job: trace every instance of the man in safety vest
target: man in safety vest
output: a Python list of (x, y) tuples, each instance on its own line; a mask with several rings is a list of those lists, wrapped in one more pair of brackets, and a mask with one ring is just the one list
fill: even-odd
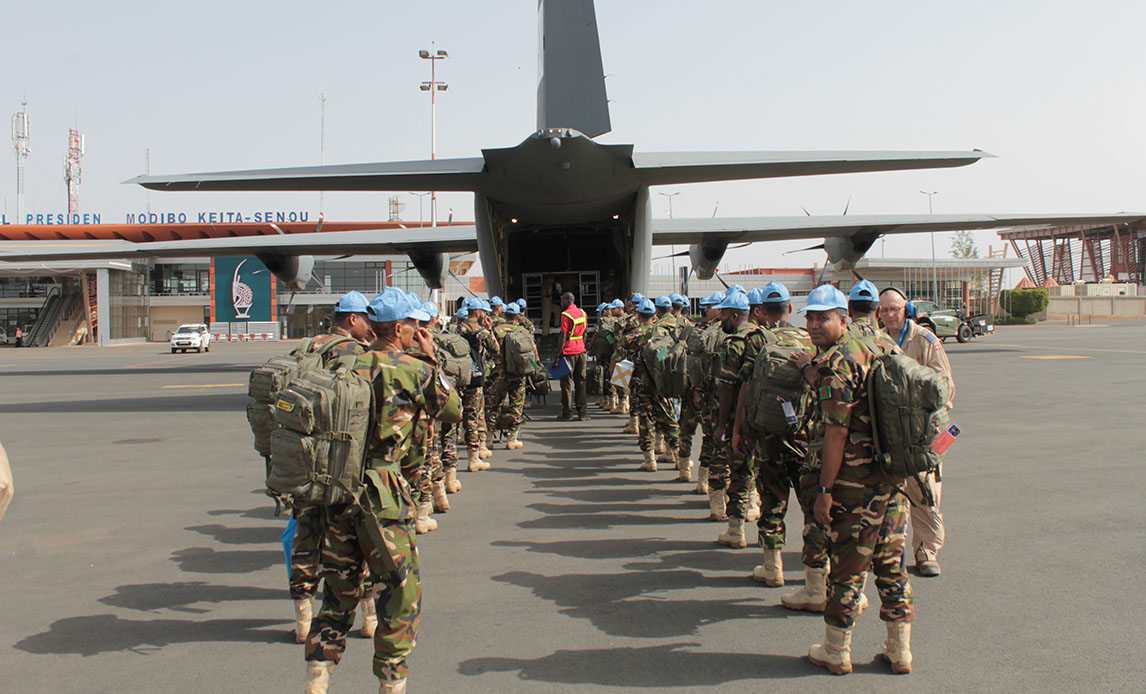
[(553, 362), (556, 368), (563, 357), (572, 371), (561, 378), (562, 410), (559, 420), (571, 420), (575, 390), (578, 419), (588, 420), (586, 389), (586, 349), (585, 338), (587, 330), (587, 314), (575, 305), (573, 293), (565, 292), (561, 297), (561, 341), (557, 356)]

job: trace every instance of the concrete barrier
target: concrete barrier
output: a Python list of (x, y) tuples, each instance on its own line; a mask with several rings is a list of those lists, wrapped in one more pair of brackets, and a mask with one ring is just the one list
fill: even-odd
[(1073, 315), (1085, 317), (1089, 316), (1107, 318), (1135, 318), (1146, 317), (1146, 297), (1136, 296), (1051, 296), (1049, 301), (1047, 310), (1033, 316), (1039, 320), (1061, 320)]

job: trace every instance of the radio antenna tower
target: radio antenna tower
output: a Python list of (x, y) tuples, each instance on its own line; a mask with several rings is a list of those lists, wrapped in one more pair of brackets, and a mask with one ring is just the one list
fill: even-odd
[(69, 224), (73, 214), (79, 213), (79, 185), (81, 181), (81, 160), (84, 154), (84, 136), (75, 129), (69, 129), (68, 149), (65, 161), (64, 177), (68, 192), (68, 208)]
[(28, 118), (26, 109), (27, 105), (26, 97), (22, 102), (22, 110), (12, 117), (12, 138), (16, 153), (17, 177), (17, 214), (16, 218), (18, 223), (22, 223), (25, 218), (25, 176), (24, 172), (25, 162), (30, 151), (28, 144), (29, 136)]

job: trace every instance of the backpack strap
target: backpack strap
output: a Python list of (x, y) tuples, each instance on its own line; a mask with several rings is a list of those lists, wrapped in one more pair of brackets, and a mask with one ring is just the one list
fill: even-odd
[(354, 338), (347, 336), (339, 335), (320, 344), (314, 351), (314, 353), (321, 356), (328, 352), (336, 346), (348, 342), (355, 341)]

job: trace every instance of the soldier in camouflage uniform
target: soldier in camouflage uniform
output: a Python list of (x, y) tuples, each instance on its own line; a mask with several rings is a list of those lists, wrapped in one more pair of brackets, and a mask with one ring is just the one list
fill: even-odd
[[(702, 441), (699, 459), (698, 482), (695, 492), (707, 496), (709, 469), (714, 448), (713, 435), (715, 424), (711, 415), (714, 400), (713, 379), (707, 377), (701, 384), (690, 383), (693, 392), (690, 397), (683, 398), (679, 423), (679, 435), (678, 460), (683, 460), (682, 469), (691, 470), (692, 464), (691, 456), (694, 434), (699, 423), (702, 431)], [(715, 330), (720, 331), (720, 312), (713, 307), (725, 299), (723, 292), (717, 292), (699, 301), (704, 313), (704, 319), (693, 327), (695, 331)], [(686, 482), (682, 473), (681, 480)]]
[(515, 302), (519, 308), (518, 316), (517, 320), (531, 335), (535, 333), (535, 327), (533, 322), (526, 314), (527, 302), (525, 298), (520, 298)]
[[(626, 333), (636, 324), (636, 304), (630, 303), (626, 306), (623, 301), (620, 310), (615, 312), (615, 321), (613, 329), (614, 356), (609, 368), (610, 377), (614, 370), (617, 362), (625, 358), (620, 348)], [(631, 414), (631, 388), (617, 387), (617, 400), (612, 411), (613, 414)], [(637, 424), (635, 418), (630, 418), (622, 432), (627, 433), (637, 433)], [(641, 296), (635, 293), (634, 297)]]
[(610, 341), (613, 320), (611, 307), (608, 302), (603, 302), (598, 307), (598, 317), (596, 326), (587, 345), (588, 353), (592, 355), (597, 366), (596, 379), (598, 383), (600, 398), (597, 406), (606, 411), (612, 411), (612, 397), (615, 388), (609, 381), (608, 365), (612, 362), (612, 345)]
[(366, 451), (367, 467), (362, 501), (368, 509), (352, 504), (324, 507), (325, 523), (322, 552), (322, 565), (325, 578), (323, 606), (312, 627), (306, 646), (307, 693), (326, 694), (331, 673), (345, 650), (346, 635), (353, 623), (353, 607), (363, 594), (358, 579), (366, 566), (377, 581), (372, 594), (380, 622), (374, 636), (373, 672), (380, 680), (380, 692), (404, 692), (408, 673), (408, 658), (414, 647), (420, 611), (421, 590), (416, 551), (411, 490), (400, 467), (412, 446), (421, 445), (414, 437), (419, 420), (437, 418), (445, 422), (458, 421), (461, 406), (457, 394), (433, 361), (420, 360), (407, 352), (416, 341), (424, 355), (433, 353), (432, 337), (415, 322), (428, 315), (414, 309), (411, 301), (401, 290), (391, 287), (375, 298), (367, 310), (377, 339), (372, 350), (359, 355), (354, 370), (374, 383), (376, 413)]
[[(465, 388), (462, 393), (463, 411), (461, 430), (468, 452), (468, 469), (472, 472), (488, 470), (490, 465), (481, 459), (481, 453), (486, 438), (484, 395), (483, 383), (479, 379), (478, 384)], [(479, 362), (478, 366), (487, 379), (490, 375), (486, 369), (486, 361), (499, 355), (499, 347), (491, 332), (484, 325), (484, 311), (481, 300), (471, 298), (467, 307), (468, 315), (457, 327), (457, 332), (469, 341)]]
[(813, 362), (807, 355), (795, 354), (791, 359), (802, 367), (810, 363), (815, 372), (817, 410), (810, 442), (820, 453), (821, 468), (814, 517), (828, 528), (831, 568), (824, 643), (811, 646), (808, 659), (836, 674), (850, 673), (852, 628), (860, 609), (860, 596), (866, 572), (873, 571), (881, 602), (880, 618), (887, 624), (887, 636), (881, 656), (889, 662), (894, 673), (911, 672), (910, 630), (915, 611), (905, 561), (907, 506), (898, 489), (906, 480), (889, 477), (873, 459), (873, 433), (868, 403), (867, 375), (875, 355), (873, 344), (850, 335), (847, 326), (847, 299), (835, 288), (825, 284), (808, 295), (807, 322), (811, 339), (820, 351)]
[[(432, 511), (446, 512), (450, 509), (444, 486), (444, 475), (437, 449), (438, 427), (433, 420), (425, 419), (419, 422), (415, 435), (422, 445), (411, 447), (409, 459), (403, 463), (403, 471), (415, 477), (408, 479), (414, 492), (416, 512), (415, 527), (418, 534), (424, 534), (436, 530), (438, 526), (437, 520), (432, 517)], [(432, 302), (422, 302), (415, 295), (410, 294), (411, 301), (431, 319), (419, 322), (419, 327), (425, 329), (432, 335), (438, 312), (437, 306)], [(417, 344), (408, 351), (417, 358), (438, 363), (438, 348), (436, 342), (431, 342), (435, 348), (431, 354), (424, 354)]]
[[(679, 427), (676, 418), (674, 403), (672, 399), (656, 391), (655, 382), (650, 373), (645, 382), (648, 389), (655, 429), (654, 450), (655, 455), (661, 456), (675, 467), (677, 463), (677, 449), (679, 445)], [(655, 305), (657, 317), (654, 323), (653, 337), (668, 337), (673, 340), (677, 340), (678, 323), (677, 316), (672, 313), (671, 297), (662, 295), (656, 298)]]
[[(313, 599), (317, 593), (320, 579), (320, 553), (323, 530), (323, 516), (321, 507), (295, 507), (292, 512), (296, 524), (291, 553), (289, 588), (295, 611), (295, 637), (298, 644), (306, 641), (313, 617)], [(332, 333), (314, 337), (311, 344), (316, 348), (336, 338), (350, 338), (329, 349), (323, 356), (323, 366), (327, 365), (344, 356), (361, 354), (375, 338), (366, 314), (368, 301), (360, 292), (353, 291), (340, 298), (335, 306)], [(372, 601), (363, 601), (364, 623), (362, 631), (364, 636), (371, 637), (376, 623)]]
[(635, 325), (626, 331), (619, 346), (620, 356), (633, 362), (634, 366), (630, 382), (630, 391), (636, 393), (636, 398), (631, 401), (631, 415), (636, 418), (638, 439), (638, 443), (644, 459), (640, 469), (656, 472), (656, 460), (653, 450), (652, 419), (652, 406), (649, 389), (644, 382), (649, 378), (641, 357), (641, 351), (653, 335), (655, 310), (651, 300), (644, 299), (637, 308)]
[(503, 322), (493, 328), (493, 334), (499, 345), (501, 359), (495, 380), (492, 385), (487, 386), (486, 409), (485, 415), (487, 432), (497, 428), (497, 423), (501, 413), (501, 402), (506, 401), (508, 410), (512, 418), (512, 424), (507, 433), (506, 450), (515, 450), (525, 446), (518, 438), (519, 428), (524, 418), (524, 405), (526, 389), (525, 377), (509, 374), (504, 363), (506, 351), (505, 338), (511, 332), (525, 332), (525, 328), (518, 323), (518, 304), (506, 304)]
[(718, 543), (735, 548), (745, 548), (747, 544), (744, 528), (751, 493), (750, 489), (753, 471), (751, 456), (747, 458), (737, 455), (730, 444), (735, 422), (735, 410), (741, 385), (741, 374), (745, 355), (757, 352), (765, 338), (758, 326), (748, 322), (749, 304), (747, 293), (730, 291), (725, 300), (716, 306), (722, 311), (722, 328), (727, 337), (722, 346), (717, 389), (718, 423), (715, 438), (717, 449), (714, 462), (710, 465), (709, 482), (710, 520), (728, 519), (729, 528), (718, 536)]

